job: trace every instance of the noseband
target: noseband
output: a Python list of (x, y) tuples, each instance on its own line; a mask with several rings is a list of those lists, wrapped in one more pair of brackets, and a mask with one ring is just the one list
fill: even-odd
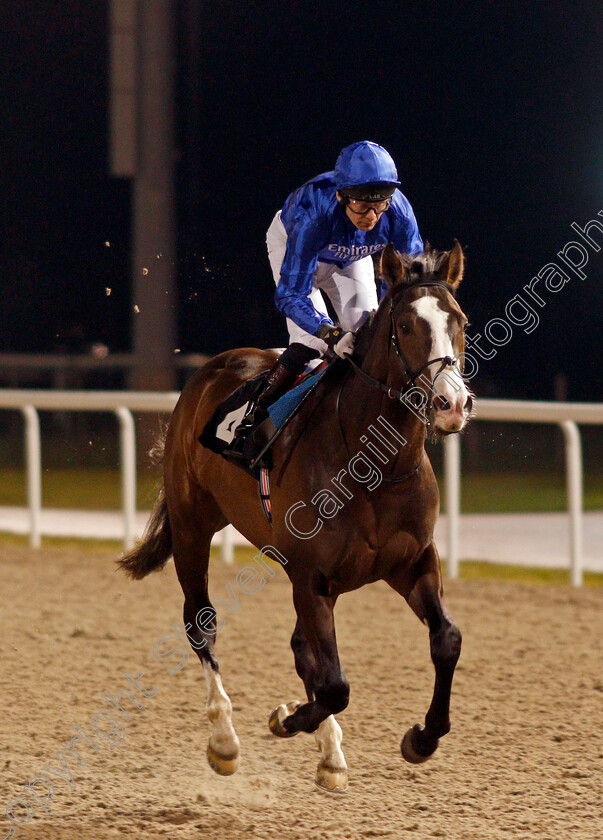
[[(402, 391), (396, 389), (383, 383), (367, 374), (354, 362), (351, 356), (347, 355), (347, 359), (361, 379), (368, 385), (385, 393), (390, 399), (402, 401), (409, 389), (415, 385), (415, 381), (423, 371), (439, 361), (440, 365), (432, 380), (432, 384), (439, 374), (447, 367), (453, 367), (457, 364), (457, 360), (450, 356), (438, 357), (427, 362), (417, 370), (413, 372), (407, 362), (401, 349), (395, 327), (394, 316), (394, 302), (392, 297), (390, 304), (390, 318), (391, 330), (389, 346), (393, 345), (404, 372), (408, 380)], [(412, 284), (409, 288), (419, 287), (438, 286), (449, 292), (449, 287), (445, 282), (432, 280)], [(430, 396), (428, 404), (432, 401)]]

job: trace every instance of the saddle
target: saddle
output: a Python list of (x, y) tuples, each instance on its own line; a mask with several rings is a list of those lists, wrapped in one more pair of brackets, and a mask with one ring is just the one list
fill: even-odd
[[(199, 438), (202, 445), (221, 455), (258, 479), (261, 468), (272, 469), (271, 452), (273, 444), (319, 382), (328, 364), (324, 362), (311, 370), (306, 370), (293, 384), (291, 388), (267, 409), (267, 415), (260, 424), (246, 429), (246, 420), (253, 412), (258, 399), (265, 389), (268, 371), (264, 371), (243, 384), (222, 402), (218, 405)], [(240, 451), (233, 451), (230, 446), (240, 430), (245, 428), (244, 441)]]

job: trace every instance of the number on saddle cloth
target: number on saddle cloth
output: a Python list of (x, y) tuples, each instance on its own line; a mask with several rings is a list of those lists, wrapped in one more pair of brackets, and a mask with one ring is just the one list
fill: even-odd
[[(264, 388), (267, 370), (244, 383), (232, 394), (217, 407), (204, 429), (199, 439), (203, 446), (219, 454), (231, 444), (238, 427), (253, 408)], [(268, 413), (275, 431), (283, 427), (309, 390), (319, 381), (327, 363), (323, 363), (318, 367), (306, 374), (300, 383), (287, 392), (268, 408)]]
[(261, 373), (245, 382), (233, 393), (218, 405), (199, 438), (202, 445), (219, 454), (231, 444), (237, 429), (247, 415), (253, 408), (265, 387), (268, 370)]

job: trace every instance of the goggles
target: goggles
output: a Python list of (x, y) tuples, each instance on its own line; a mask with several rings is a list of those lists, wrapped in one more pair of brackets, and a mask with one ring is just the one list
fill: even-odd
[(384, 199), (379, 201), (369, 201), (352, 198), (347, 198), (347, 206), (355, 215), (365, 215), (373, 209), (377, 215), (382, 213), (388, 209), (391, 203), (391, 198)]

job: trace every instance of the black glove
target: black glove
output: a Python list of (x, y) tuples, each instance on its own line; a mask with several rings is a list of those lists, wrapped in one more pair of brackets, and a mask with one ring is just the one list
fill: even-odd
[(330, 350), (342, 359), (347, 355), (352, 355), (354, 348), (355, 338), (354, 334), (339, 327), (323, 324), (318, 331), (317, 336), (325, 342)]

